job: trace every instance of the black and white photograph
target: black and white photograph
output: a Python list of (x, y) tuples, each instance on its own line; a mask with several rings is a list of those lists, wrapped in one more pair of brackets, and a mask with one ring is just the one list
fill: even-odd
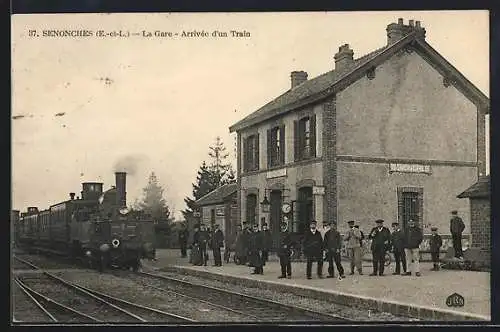
[(12, 58), (10, 264), (11, 325), (204, 325), (315, 324), (342, 325), (460, 322), (466, 324), (491, 321), (490, 104), (490, 15), (487, 10), (423, 11), (188, 12), (15, 14), (11, 16), (11, 54)]

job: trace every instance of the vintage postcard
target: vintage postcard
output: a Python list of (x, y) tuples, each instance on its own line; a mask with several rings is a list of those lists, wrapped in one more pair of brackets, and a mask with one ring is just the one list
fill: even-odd
[(20, 14), (12, 16), (12, 108), (11, 317), (13, 324), (168, 324), (183, 325), (212, 323), (351, 324), (402, 322), (486, 322), (491, 320), (490, 257), (491, 239), (489, 145), (489, 11), (372, 12), (139, 13), (83, 14)]

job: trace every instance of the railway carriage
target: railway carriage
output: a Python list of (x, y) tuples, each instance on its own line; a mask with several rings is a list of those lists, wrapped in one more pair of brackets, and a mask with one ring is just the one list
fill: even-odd
[(116, 186), (103, 192), (102, 188), (103, 184), (95, 182), (86, 182), (82, 184), (81, 198), (75, 197), (75, 193), (71, 193), (68, 200), (52, 205), (46, 210), (39, 212), (37, 208), (31, 206), (27, 212), (23, 213), (15, 225), (17, 237), (20, 245), (29, 248), (44, 248), (58, 251), (74, 258), (85, 258), (89, 264), (103, 269), (112, 265), (120, 267), (138, 269), (142, 258), (153, 259), (155, 251), (154, 244), (154, 223), (150, 216), (140, 211), (132, 211), (126, 208), (126, 172), (116, 172)]

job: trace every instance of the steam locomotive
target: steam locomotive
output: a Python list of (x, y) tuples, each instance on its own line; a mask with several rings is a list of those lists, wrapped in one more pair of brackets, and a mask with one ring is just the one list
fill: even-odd
[(155, 259), (154, 232), (154, 223), (151, 216), (141, 211), (134, 211), (126, 207), (126, 172), (115, 172), (116, 185), (103, 192), (103, 183), (95, 182), (82, 182), (81, 198), (75, 197), (75, 193), (70, 193), (68, 200), (55, 204), (40, 212), (37, 207), (28, 207), (26, 212), (12, 211), (12, 216), (14, 227), (14, 241), (16, 246), (30, 250), (48, 249), (76, 259), (84, 259), (92, 268), (96, 267), (100, 270), (112, 267), (139, 269), (142, 258)]

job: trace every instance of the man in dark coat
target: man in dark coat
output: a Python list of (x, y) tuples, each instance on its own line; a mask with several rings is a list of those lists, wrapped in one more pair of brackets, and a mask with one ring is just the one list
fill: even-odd
[(335, 275), (333, 263), (335, 262), (339, 275), (339, 280), (345, 278), (344, 274), (344, 270), (341, 261), (341, 257), (340, 252), (342, 245), (342, 239), (340, 233), (337, 231), (335, 222), (330, 222), (327, 230), (324, 235), (324, 245), (326, 252), (327, 257), (326, 257), (329, 264), (328, 269), (328, 274), (327, 278), (334, 278)]
[(306, 273), (307, 279), (312, 279), (311, 275), (312, 271), (312, 266), (313, 262), (317, 262), (317, 272), (318, 278), (323, 278), (322, 274), (323, 260), (323, 251), (324, 249), (322, 236), (316, 227), (316, 221), (310, 221), (310, 230), (305, 232), (304, 241), (304, 254), (307, 258)]
[(462, 242), (462, 233), (465, 229), (465, 225), (462, 219), (458, 216), (458, 212), (455, 210), (451, 212), (452, 216), (450, 223), (450, 230), (452, 237), (453, 246), (455, 254), (455, 257), (459, 259), (463, 259)]
[(281, 275), (277, 278), (286, 278), (284, 277), (291, 278), (291, 247), (290, 249), (291, 243), (291, 237), (288, 231), (288, 226), (286, 222), (281, 224), (281, 231), (279, 241), (278, 254), (280, 262), (281, 270)]
[(212, 244), (211, 244), (213, 252), (214, 260), (214, 266), (222, 266), (221, 248), (224, 246), (224, 237), (223, 232), (219, 229), (219, 225), (215, 223), (214, 228), (214, 232), (211, 239), (212, 240)]
[(394, 254), (395, 262), (395, 271), (392, 275), (401, 275), (401, 264), (403, 268), (403, 273), (404, 275), (407, 271), (406, 257), (404, 249), (404, 235), (401, 230), (398, 222), (393, 222), (392, 225), (393, 231), (391, 235), (391, 240), (392, 250)]
[(200, 232), (199, 230), (197, 242), (199, 246), (201, 254), (203, 266), (207, 266), (208, 258), (207, 248), (209, 241), (209, 235), (206, 230), (205, 225), (202, 224), (200, 227)]
[(437, 231), (437, 227), (431, 227), (431, 230), (432, 234), (430, 240), (430, 249), (431, 257), (433, 262), (433, 266), (432, 271), (437, 271), (441, 268), (439, 264), (440, 260), (439, 256), (440, 254), (440, 249), (442, 245), (442, 239), (440, 235), (439, 235)]
[[(404, 242), (406, 258), (407, 262), (409, 262), (415, 275), (418, 277), (420, 276), (419, 263), (420, 258), (419, 247), (423, 239), (422, 231), (416, 224), (414, 220), (410, 219), (408, 223), (408, 227), (405, 229), (404, 236)], [(408, 272), (404, 275), (411, 275), (411, 272)]]
[(183, 223), (179, 232), (179, 242), (181, 251), (181, 255), (183, 258), (187, 256), (187, 245), (189, 234), (189, 232), (185, 224)]
[(265, 222), (262, 226), (262, 230), (261, 234), (263, 243), (262, 258), (265, 264), (268, 260), (269, 256), (269, 252), (272, 248), (272, 244), (273, 240), (272, 239), (272, 235), (268, 228), (268, 226)]
[(371, 247), (373, 263), (373, 273), (369, 276), (377, 276), (375, 275), (383, 276), (384, 270), (385, 256), (386, 252), (390, 247), (390, 232), (387, 227), (383, 226), (384, 220), (378, 219), (376, 222), (377, 226), (372, 229), (369, 235), (369, 237), (372, 241)]
[[(363, 242), (365, 238), (363, 231), (360, 230), (360, 236), (361, 234), (360, 243), (360, 247), (363, 248)], [(360, 225), (358, 224), (357, 223), (354, 227), (359, 230), (360, 229)]]
[(264, 263), (262, 259), (262, 250), (263, 246), (262, 235), (258, 228), (258, 224), (254, 224), (252, 233), (249, 237), (249, 262), (251, 267), (254, 267), (252, 274), (263, 274), (263, 267)]

